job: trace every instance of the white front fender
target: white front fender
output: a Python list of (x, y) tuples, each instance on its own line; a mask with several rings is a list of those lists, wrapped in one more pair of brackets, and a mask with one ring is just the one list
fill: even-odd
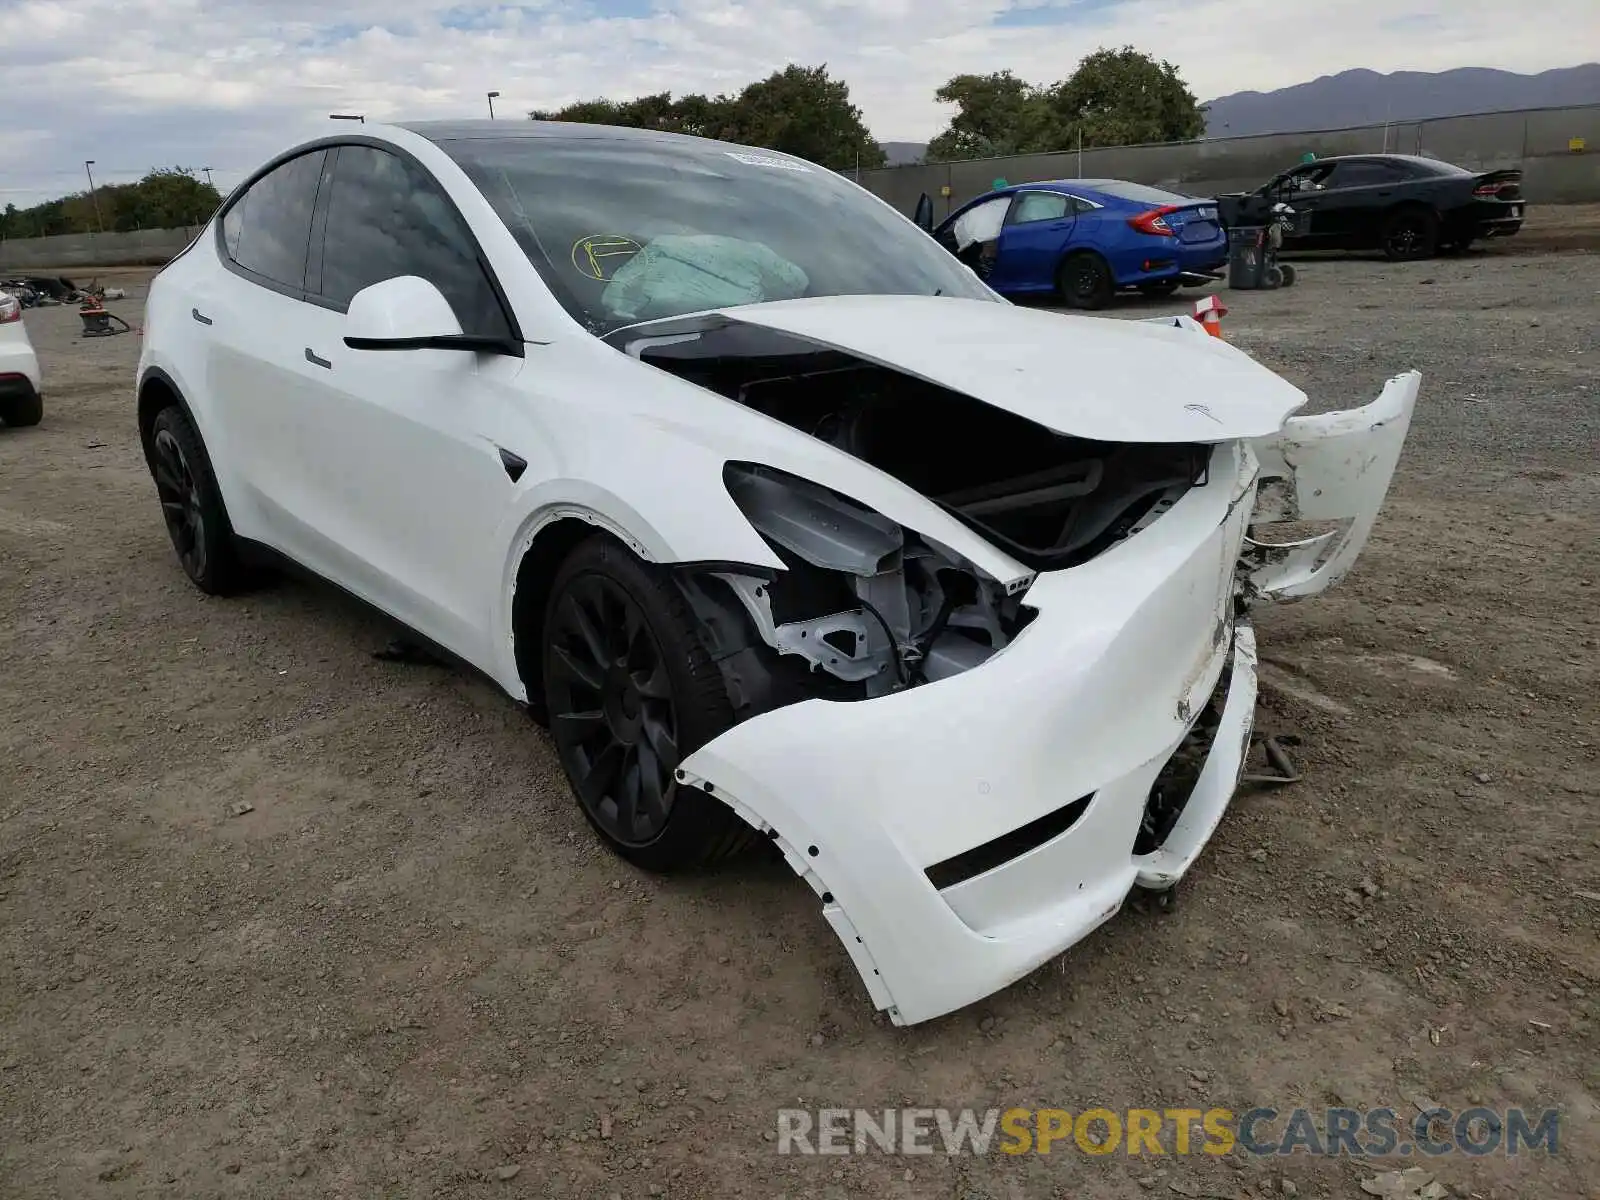
[(1390, 379), (1378, 398), (1362, 408), (1288, 419), (1279, 433), (1251, 441), (1260, 465), (1256, 506), (1250, 524), (1252, 536), (1262, 526), (1281, 522), (1337, 520), (1344, 527), (1302, 541), (1268, 544), (1247, 536), (1243, 558), (1248, 593), (1260, 599), (1296, 599), (1324, 592), (1346, 574), (1363, 549), (1388, 490), (1408, 430), (1420, 386), (1421, 375), (1414, 370)]

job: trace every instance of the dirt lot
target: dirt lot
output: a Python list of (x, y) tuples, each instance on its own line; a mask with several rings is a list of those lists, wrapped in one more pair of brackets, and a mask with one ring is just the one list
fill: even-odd
[[(170, 550), (133, 432), (134, 336), (83, 342), (69, 308), (27, 314), (48, 382), (44, 425), (0, 432), (0, 1195), (83, 1196), (1013, 1197), (1360, 1196), (1359, 1180), (1408, 1161), (1099, 1156), (780, 1158), (771, 1139), (780, 1106), (1396, 1107), (1408, 1123), (1419, 1102), (1562, 1110), (1557, 1156), (1448, 1156), (1425, 1164), (1457, 1197), (1600, 1197), (1600, 861), (1594, 814), (1600, 791), (1600, 361), (1600, 272), (1593, 254), (1497, 252), (1430, 263), (1311, 262), (1293, 291), (1230, 295), (1229, 335), (1327, 405), (1363, 402), (1400, 369), (1424, 371), (1423, 397), (1388, 510), (1355, 574), (1326, 599), (1261, 614), (1264, 728), (1300, 736), (1304, 783), (1241, 795), (1172, 915), (1129, 909), (1059, 961), (977, 1007), (911, 1030), (878, 1022), (811, 894), (780, 865), (758, 860), (698, 881), (636, 875), (598, 847), (565, 790), (546, 739), (486, 684), (445, 669), (375, 661), (388, 631), (327, 591), (289, 582), (241, 600), (211, 601), (187, 585)], [(117, 307), (137, 323), (142, 287)]]

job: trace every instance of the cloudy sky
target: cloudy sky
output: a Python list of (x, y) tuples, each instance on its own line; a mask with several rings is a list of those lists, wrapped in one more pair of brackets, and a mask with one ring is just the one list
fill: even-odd
[(1473, 64), (1529, 72), (1577, 62), (1600, 41), (1600, 0), (1544, 0), (1536, 6), (1493, 0), (664, 0), (544, 0), (515, 4), (407, 0), (0, 0), (0, 72), (6, 99), (0, 114), (0, 201), (25, 206), (84, 186), (83, 160), (95, 159), (96, 182), (132, 180), (154, 165), (210, 166), (224, 191), (268, 154), (327, 128), (329, 111), (363, 112), (372, 120), (486, 114), (486, 90), (500, 90), (496, 114), (507, 118), (589, 96), (735, 89), (790, 62), (825, 64), (848, 83), (874, 134), (884, 140), (926, 140), (946, 123), (932, 91), (953, 74), (1010, 68), (1036, 82), (1061, 78), (1097, 46), (1131, 44), (1175, 63), (1201, 100), (1243, 89), (1269, 90), (1349, 68), (1436, 70)]

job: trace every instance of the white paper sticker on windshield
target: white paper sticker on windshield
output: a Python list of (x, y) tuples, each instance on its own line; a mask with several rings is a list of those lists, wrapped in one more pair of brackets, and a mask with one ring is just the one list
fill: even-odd
[(728, 156), (748, 165), (762, 166), (805, 173), (810, 173), (811, 168), (798, 162), (771, 156), (734, 151), (727, 151)]

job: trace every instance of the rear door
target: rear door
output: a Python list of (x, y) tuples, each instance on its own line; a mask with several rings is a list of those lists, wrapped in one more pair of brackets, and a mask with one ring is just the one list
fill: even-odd
[(1001, 231), (994, 271), (989, 283), (998, 290), (1016, 292), (1046, 292), (1054, 289), (1057, 267), (1074, 230), (1076, 215), (1073, 199), (1065, 194), (1051, 191), (1026, 191), (1015, 194)]
[(316, 310), (304, 301), (305, 272), (316, 201), (329, 161), (320, 148), (283, 162), (250, 185), (221, 216), (218, 253), (225, 270), (204, 272), (191, 291), (188, 318), (202, 331), (207, 345), (205, 399), (199, 416), (208, 445), (214, 447), (224, 493), (236, 531), (300, 558), (305, 547), (296, 530), (307, 520), (309, 499), (297, 443), (308, 434), (288, 420), (325, 381), (303, 353)]
[(1325, 245), (1349, 248), (1366, 248), (1379, 244), (1384, 217), (1397, 199), (1399, 187), (1408, 179), (1408, 172), (1401, 166), (1379, 159), (1350, 159), (1337, 162), (1325, 182), (1320, 205), (1313, 220), (1313, 228)]

